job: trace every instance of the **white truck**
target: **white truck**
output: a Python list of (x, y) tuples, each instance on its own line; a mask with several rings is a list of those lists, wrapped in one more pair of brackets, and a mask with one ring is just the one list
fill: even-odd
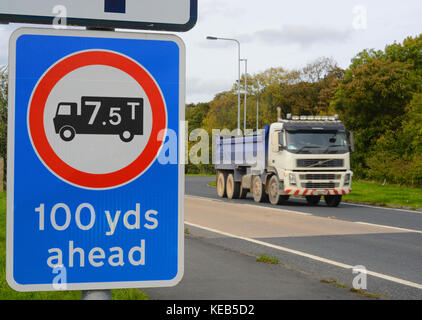
[(260, 202), (270, 201), (274, 205), (284, 203), (291, 196), (305, 197), (309, 205), (317, 205), (323, 195), (328, 207), (337, 207), (342, 200), (342, 196), (350, 193), (353, 173), (350, 169), (350, 154), (353, 150), (353, 134), (347, 131), (344, 125), (337, 116), (293, 116), (289, 113), (284, 120), (280, 118), (280, 110), (278, 110), (278, 121), (247, 136), (215, 135), (214, 160), (216, 172), (216, 189), (219, 197), (227, 197), (231, 199), (245, 198), (250, 191), (255, 201)]

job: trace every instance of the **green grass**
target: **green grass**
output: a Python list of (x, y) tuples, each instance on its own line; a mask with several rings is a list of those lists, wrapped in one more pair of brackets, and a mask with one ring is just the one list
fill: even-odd
[(208, 186), (212, 187), (216, 187), (216, 182), (217, 181), (213, 180), (209, 182), (208, 185)]
[(320, 281), (320, 282), (328, 284), (331, 284), (339, 288), (347, 288), (349, 287), (345, 284), (340, 283), (336, 280), (332, 278), (328, 279), (324, 279)]
[[(422, 188), (416, 188), (391, 185), (383, 185), (378, 183), (362, 181), (352, 181), (352, 191), (350, 194), (343, 196), (343, 201), (391, 207), (401, 207), (415, 210), (418, 209), (422, 209)], [(216, 181), (213, 180), (207, 184), (211, 187), (216, 187)]]
[(277, 257), (273, 256), (269, 256), (265, 254), (264, 254), (260, 256), (255, 260), (258, 262), (260, 262), (268, 264), (279, 264), (279, 259)]
[(190, 174), (186, 173), (185, 176), (186, 177), (212, 177), (216, 175), (214, 174), (203, 174), (199, 173), (195, 174)]
[[(0, 195), (0, 300), (80, 300), (82, 295), (82, 291), (62, 291), (28, 292), (18, 292), (10, 288), (6, 280), (6, 273), (5, 269), (6, 263), (6, 196), (4, 191)], [(149, 300), (148, 296), (144, 293), (137, 289), (117, 289), (111, 291), (113, 300)]]
[(422, 188), (415, 188), (392, 185), (382, 185), (374, 182), (358, 181), (352, 181), (352, 191), (350, 195), (343, 196), (343, 200), (349, 202), (354, 202), (365, 203), (383, 206), (394, 207), (403, 207), (413, 209), (418, 209), (422, 208)]
[(383, 296), (382, 295), (374, 293), (368, 292), (362, 289), (358, 289), (350, 288), (350, 292), (354, 293), (361, 296), (374, 299), (379, 299)]
[(368, 298), (377, 299), (381, 299), (382, 295), (374, 293), (372, 293), (362, 289), (356, 289), (348, 286), (348, 285), (341, 283), (340, 283), (335, 279), (332, 278), (328, 279), (324, 279), (320, 281), (320, 282), (333, 285), (339, 288), (349, 289), (350, 292), (357, 295)]

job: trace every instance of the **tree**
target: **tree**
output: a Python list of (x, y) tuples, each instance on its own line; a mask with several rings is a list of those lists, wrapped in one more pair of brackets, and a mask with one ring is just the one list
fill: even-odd
[(403, 121), (402, 125), (402, 129), (404, 142), (406, 146), (404, 150), (404, 154), (409, 157), (413, 155), (422, 155), (422, 93), (418, 93), (413, 96), (412, 100), (409, 105), (406, 109), (406, 114)]
[(341, 115), (348, 128), (355, 133), (356, 152), (352, 157), (352, 165), (357, 176), (372, 179), (397, 183), (422, 184), (421, 163), (421, 123), (422, 63), (422, 35), (414, 38), (410, 37), (404, 40), (402, 44), (396, 43), (386, 46), (385, 51), (377, 50), (364, 50), (354, 57), (350, 66), (345, 72), (344, 79), (338, 84), (330, 108)]
[(346, 73), (345, 79), (338, 86), (333, 104), (334, 110), (341, 114), (350, 129), (361, 130), (372, 128), (373, 133), (367, 137), (369, 140), (376, 139), (388, 128), (396, 129), (400, 125), (406, 106), (412, 98), (413, 92), (417, 91), (421, 79), (412, 73), (412, 66), (406, 63), (396, 62), (389, 60), (375, 60), (364, 64), (350, 73)]
[(210, 107), (208, 103), (198, 103), (197, 105), (193, 104), (188, 104), (186, 107), (186, 112), (185, 117), (189, 122), (189, 133), (193, 130), (197, 128), (201, 128), (203, 120), (205, 119), (209, 111)]
[(412, 65), (415, 72), (422, 73), (422, 34), (414, 38), (410, 37), (406, 38), (402, 43), (394, 43), (391, 45), (386, 46), (385, 51), (384, 57), (392, 60), (406, 63)]

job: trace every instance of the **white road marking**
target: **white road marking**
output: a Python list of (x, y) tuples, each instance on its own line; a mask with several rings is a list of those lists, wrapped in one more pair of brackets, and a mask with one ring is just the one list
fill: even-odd
[[(192, 223), (185, 221), (187, 225), (198, 228), (215, 233), (217, 233), (225, 236), (242, 240), (257, 244), (275, 249), (297, 255), (321, 262), (340, 267), (346, 269), (353, 269), (354, 266), (349, 265), (339, 262), (321, 257), (306, 253), (301, 251), (295, 250), (280, 246), (254, 239), (240, 236), (214, 229), (202, 226)], [(376, 272), (367, 270), (367, 274), (376, 277), (386, 280), (418, 289), (422, 289), (422, 284), (420, 284), (398, 278)]]
[(187, 197), (199, 199), (211, 201), (224, 202), (223, 200), (219, 199), (212, 198), (199, 196), (193, 195), (191, 195), (185, 194), (185, 197)]
[(395, 227), (384, 225), (375, 224), (371, 223), (357, 221), (356, 223), (364, 225), (366, 225), (385, 228), (392, 229), (394, 229), (400, 231), (415, 233), (421, 233), (422, 235), (422, 231), (421, 230), (409, 229), (405, 228)]
[(422, 214), (422, 212), (417, 210), (410, 210), (406, 209), (394, 208), (378, 206), (369, 205), (354, 203), (342, 202), (342, 204), (352, 206), (357, 206), (366, 207), (374, 209), (392, 210), (396, 211), (407, 212), (411, 213)]

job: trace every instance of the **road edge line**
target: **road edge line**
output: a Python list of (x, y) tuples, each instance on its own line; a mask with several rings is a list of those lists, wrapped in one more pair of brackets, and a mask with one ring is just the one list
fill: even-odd
[(415, 233), (421, 233), (422, 235), (422, 230), (410, 229), (398, 227), (389, 226), (385, 225), (375, 224), (366, 222), (358, 221), (353, 222), (358, 224), (372, 226), (376, 227), (392, 229), (404, 232)]
[[(349, 265), (339, 262), (310, 254), (300, 251), (276, 245), (266, 242), (250, 238), (240, 236), (232, 234), (222, 231), (202, 226), (186, 221), (185, 222), (186, 225), (202, 229), (211, 232), (223, 235), (229, 237), (250, 242), (282, 251), (293, 254), (308, 258), (314, 260), (332, 265), (346, 269), (353, 269), (354, 266)], [(366, 270), (366, 274), (379, 278), (418, 289), (422, 289), (422, 284), (415, 283), (410, 281), (368, 270)]]

